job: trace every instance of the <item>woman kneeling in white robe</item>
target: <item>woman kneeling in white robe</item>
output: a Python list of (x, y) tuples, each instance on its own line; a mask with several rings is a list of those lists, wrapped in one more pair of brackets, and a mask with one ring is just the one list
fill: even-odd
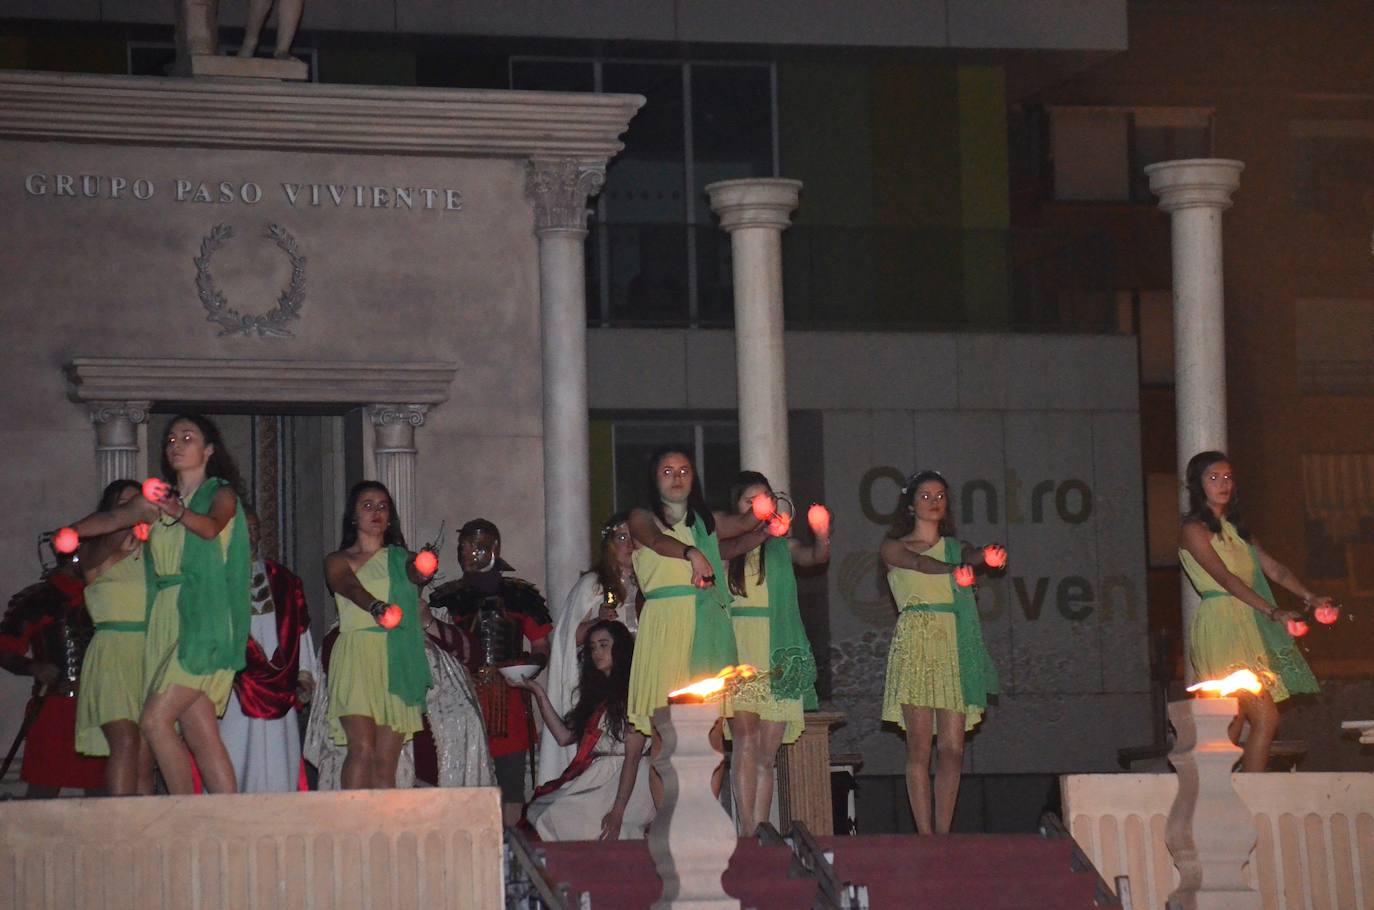
[(642, 760), (648, 741), (626, 719), (629, 674), (634, 643), (626, 626), (611, 620), (595, 623), (588, 632), (575, 705), (566, 718), (559, 717), (542, 686), (533, 679), (517, 684), (533, 693), (545, 723), (563, 745), (577, 744), (576, 756), (559, 777), (540, 786), (525, 810), (525, 820), (543, 840), (642, 839), (655, 811), (648, 786), (648, 765)]

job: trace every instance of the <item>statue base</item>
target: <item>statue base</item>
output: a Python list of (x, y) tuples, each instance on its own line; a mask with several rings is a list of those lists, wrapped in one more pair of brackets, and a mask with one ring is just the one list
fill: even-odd
[(197, 77), (221, 77), (267, 79), (291, 81), (306, 81), (309, 75), (308, 66), (304, 61), (254, 57), (242, 58), (236, 56), (203, 54), (190, 54), (188, 58), (180, 58), (173, 69), (176, 74)]

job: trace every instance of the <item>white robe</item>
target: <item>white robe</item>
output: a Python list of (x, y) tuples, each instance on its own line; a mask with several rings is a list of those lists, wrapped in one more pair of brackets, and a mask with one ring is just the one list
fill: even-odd
[[(599, 837), (602, 820), (614, 804), (625, 759), (624, 743), (612, 738), (606, 731), (603, 717), (603, 733), (595, 749), (597, 756), (583, 772), (556, 790), (532, 801), (526, 809), (526, 818), (542, 839), (550, 841), (577, 840), (595, 840)], [(625, 809), (619, 834), (620, 839), (642, 839), (655, 813), (648, 783), (649, 758), (642, 755), (638, 765), (635, 784)]]
[[(574, 694), (579, 678), (578, 646), (576, 640), (577, 627), (584, 621), (595, 616), (604, 602), (604, 592), (594, 571), (581, 576), (563, 603), (561, 611), (555, 616), (549, 663), (544, 676), (544, 686), (552, 706), (559, 717), (565, 717), (574, 705)], [(575, 757), (577, 745), (561, 746), (545, 725), (541, 724), (538, 761), (538, 778), (541, 784), (558, 777)], [(626, 602), (617, 606), (617, 617), (634, 635), (637, 631), (637, 615), (635, 606), (638, 590), (632, 578), (626, 585)]]
[[(249, 717), (243, 713), (236, 692), (232, 692), (220, 725), (220, 734), (236, 772), (238, 793), (297, 791), (300, 779), (301, 741), (297, 710), (291, 707), (282, 718), (272, 719)], [(276, 613), (252, 614), (249, 632), (268, 656), (274, 654), (278, 645)], [(321, 682), (315, 650), (309, 629), (301, 632), (300, 651), (300, 672), (309, 674), (316, 680), (315, 693), (321, 692)]]

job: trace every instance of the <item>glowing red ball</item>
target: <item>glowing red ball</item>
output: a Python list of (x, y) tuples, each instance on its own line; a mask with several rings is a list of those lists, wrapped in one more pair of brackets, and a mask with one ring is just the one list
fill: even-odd
[(132, 532), (136, 539), (145, 542), (149, 539), (150, 529), (149, 523), (144, 522), (140, 522), (133, 525)]
[(403, 615), (402, 609), (397, 604), (389, 604), (377, 620), (379, 625), (386, 629), (392, 629), (398, 626), (402, 619)]
[(990, 544), (983, 548), (983, 556), (985, 564), (991, 568), (1003, 568), (1006, 564), (1008, 555), (1006, 549), (994, 544)]
[(975, 582), (975, 574), (972, 566), (962, 565), (954, 569), (954, 578), (957, 584), (961, 587), (971, 587)]
[(751, 502), (751, 506), (754, 517), (760, 521), (769, 521), (776, 513), (776, 502), (773, 497), (766, 493), (760, 493), (754, 497)]
[(823, 505), (818, 503), (810, 506), (807, 515), (808, 524), (814, 533), (819, 537), (825, 537), (829, 535), (831, 520), (831, 512)]
[(1326, 604), (1317, 607), (1314, 611), (1314, 618), (1320, 623), (1327, 625), (1331, 625), (1338, 621), (1339, 617), (1339, 608), (1331, 604)]
[(790, 532), (791, 516), (788, 514), (782, 513), (773, 515), (768, 521), (767, 530), (770, 535), (774, 537), (784, 537)]
[(157, 502), (164, 498), (168, 493), (170, 489), (170, 485), (159, 478), (154, 477), (150, 477), (143, 482), (141, 489), (143, 497), (150, 502)]
[(1301, 637), (1307, 634), (1309, 630), (1308, 624), (1302, 620), (1289, 620), (1286, 625), (1289, 633), (1293, 638)]
[(415, 556), (415, 566), (417, 571), (423, 576), (427, 578), (433, 575), (437, 570), (439, 561), (437, 556), (432, 550), (422, 550)]
[(69, 554), (74, 552), (79, 544), (79, 536), (73, 528), (63, 527), (54, 534), (52, 541), (53, 550), (61, 554)]

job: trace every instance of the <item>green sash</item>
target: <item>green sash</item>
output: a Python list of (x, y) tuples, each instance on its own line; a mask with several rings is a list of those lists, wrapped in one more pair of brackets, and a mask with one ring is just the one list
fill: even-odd
[[(989, 694), (996, 694), (999, 690), (998, 675), (984, 644), (976, 601), (971, 587), (961, 587), (955, 582), (952, 573), (948, 576), (952, 599), (950, 605), (934, 605), (916, 604), (904, 608), (902, 612), (948, 612), (954, 615), (957, 652), (963, 701), (967, 705), (986, 708)], [(962, 547), (957, 538), (945, 537), (943, 561), (953, 565), (963, 564)]]
[[(1283, 623), (1251, 610), (1252, 615), (1267, 653), (1270, 668), (1281, 676), (1290, 694), (1320, 693), (1319, 684)], [(1272, 608), (1277, 606), (1271, 587), (1261, 568), (1259, 557), (1253, 545), (1247, 543), (1254, 567), (1251, 586)]]
[(704, 518), (698, 513), (691, 527), (693, 538), (693, 546), (707, 557), (716, 580), (714, 585), (704, 589), (692, 588), (695, 599), (694, 634), (689, 669), (692, 679), (715, 675), (723, 669), (738, 664), (738, 656), (729, 609), (733, 598), (728, 589), (728, 582), (720, 557), (717, 534), (706, 531)]
[[(186, 671), (195, 675), (206, 675), (221, 670), (240, 670), (245, 666), (247, 641), (251, 616), (250, 571), (250, 553), (242, 504), (237, 502), (229, 528), (229, 543), (227, 551), (222, 550), (218, 537), (206, 539), (183, 528), (184, 539), (180, 573), (183, 578), (178, 594), (177, 605), (180, 626), (177, 657)], [(222, 478), (208, 477), (185, 507), (201, 514), (208, 514), (216, 492), (229, 483)]]
[(800, 618), (796, 581), (790, 549), (786, 538), (772, 538), (762, 545), (766, 574), (766, 585), (769, 602), (769, 636), (771, 665), (768, 669), (773, 675), (771, 681), (773, 697), (780, 699), (803, 699), (803, 710), (817, 710), (819, 704), (815, 686), (817, 671), (814, 655)]
[(432, 678), (424, 650), (424, 641), (419, 612), (418, 590), (409, 577), (407, 570), (410, 556), (404, 547), (388, 546), (388, 571), (391, 602), (396, 604), (402, 609), (402, 619), (396, 627), (387, 630), (377, 625), (376, 630), (386, 633), (388, 685), (389, 692), (411, 707), (424, 707), (427, 690), (432, 686)]

